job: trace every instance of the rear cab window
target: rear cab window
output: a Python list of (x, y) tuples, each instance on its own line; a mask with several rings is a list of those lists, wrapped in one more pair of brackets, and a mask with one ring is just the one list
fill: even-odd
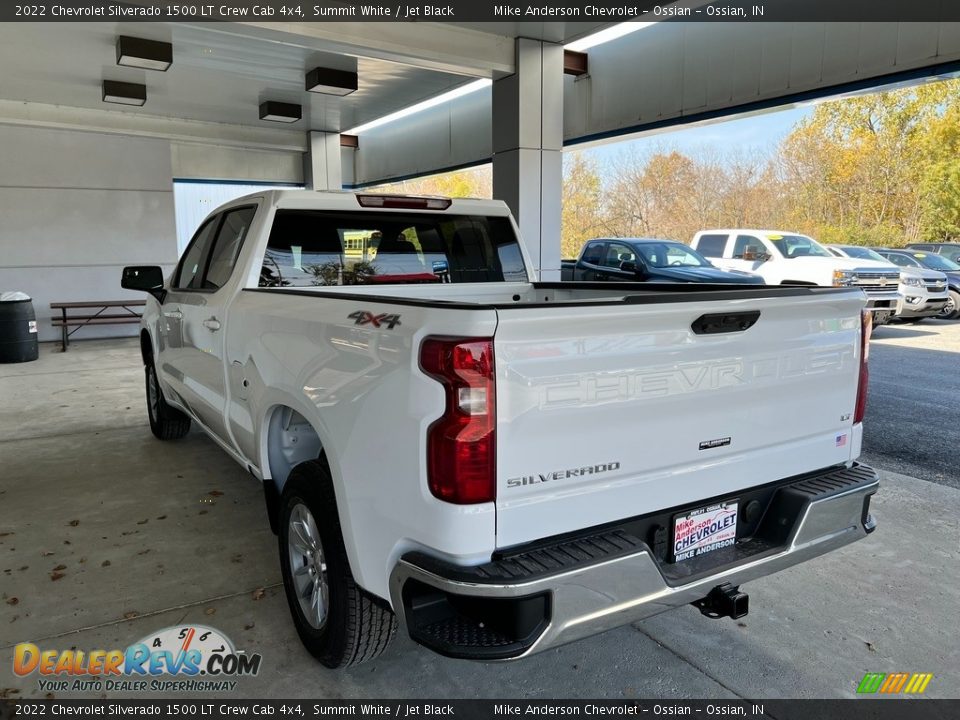
[(469, 283), (480, 282), (527, 282), (528, 278), (517, 238), (508, 217), (391, 212), (345, 212), (281, 209), (276, 212), (259, 279), (259, 287), (300, 287), (429, 282)]

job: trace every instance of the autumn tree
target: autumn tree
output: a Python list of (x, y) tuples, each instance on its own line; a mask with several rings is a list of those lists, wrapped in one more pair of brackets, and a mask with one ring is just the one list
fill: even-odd
[(596, 162), (583, 152), (569, 152), (564, 155), (564, 172), (562, 196), (561, 235), (561, 258), (578, 257), (581, 248), (586, 241), (603, 233), (603, 189)]

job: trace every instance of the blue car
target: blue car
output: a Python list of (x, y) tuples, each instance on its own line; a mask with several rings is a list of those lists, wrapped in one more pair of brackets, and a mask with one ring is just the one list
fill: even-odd
[(562, 262), (561, 280), (592, 281), (626, 281), (761, 284), (765, 284), (762, 278), (751, 273), (722, 270), (714, 266), (704, 257), (687, 245), (674, 241), (659, 239), (635, 238), (593, 239), (585, 244), (578, 259)]

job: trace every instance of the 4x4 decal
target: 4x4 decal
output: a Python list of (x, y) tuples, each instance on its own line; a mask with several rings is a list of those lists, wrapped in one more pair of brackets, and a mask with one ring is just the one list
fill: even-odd
[(388, 329), (392, 329), (396, 326), (401, 324), (399, 314), (389, 314), (385, 313), (376, 315), (368, 311), (356, 311), (347, 316), (349, 319), (353, 319), (356, 325), (373, 325), (376, 329), (385, 324)]

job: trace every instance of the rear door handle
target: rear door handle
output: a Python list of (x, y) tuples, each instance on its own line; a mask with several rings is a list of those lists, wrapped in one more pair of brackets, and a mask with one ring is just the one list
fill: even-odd
[(203, 325), (212, 331), (218, 331), (221, 327), (221, 323), (214, 316), (203, 321)]

